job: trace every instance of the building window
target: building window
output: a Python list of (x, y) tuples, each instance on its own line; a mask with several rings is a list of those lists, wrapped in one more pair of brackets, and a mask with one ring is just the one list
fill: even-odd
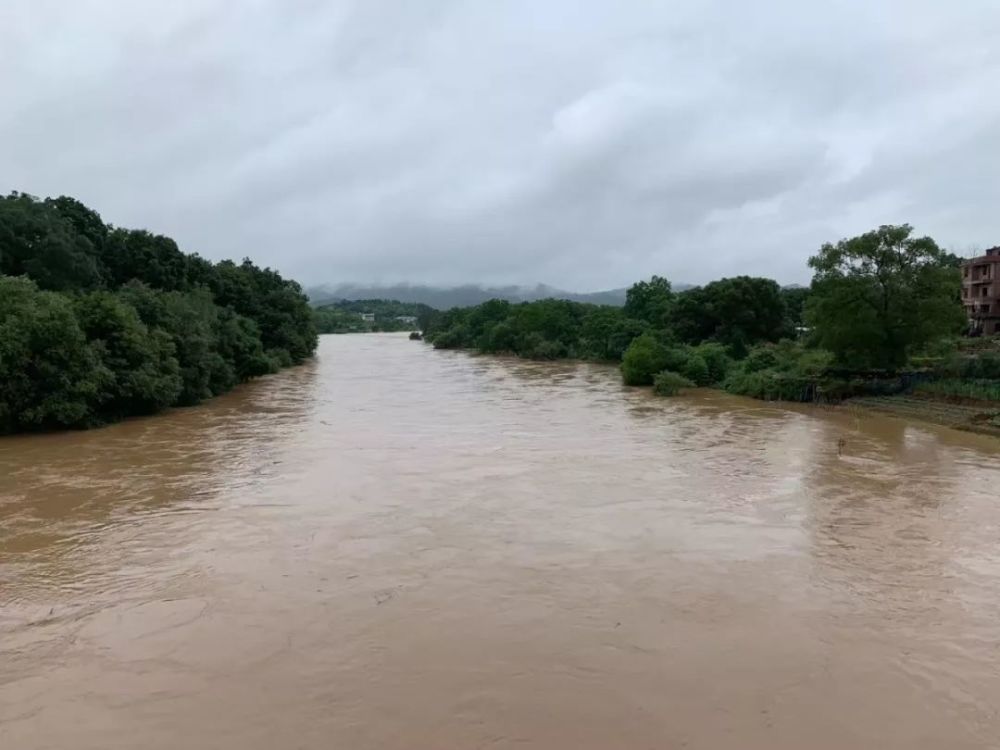
[(981, 287), (980, 292), (980, 296), (984, 298), (988, 296), (988, 287), (983, 286), (985, 287)]

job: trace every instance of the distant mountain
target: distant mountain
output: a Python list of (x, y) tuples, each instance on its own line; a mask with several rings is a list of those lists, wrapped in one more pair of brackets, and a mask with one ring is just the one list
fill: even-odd
[[(312, 305), (317, 306), (343, 300), (384, 299), (423, 304), (439, 310), (477, 305), (492, 299), (503, 299), (513, 302), (522, 302), (548, 298), (563, 299), (587, 303), (620, 306), (624, 305), (626, 288), (586, 293), (575, 293), (542, 284), (531, 287), (508, 286), (500, 287), (486, 287), (478, 285), (466, 285), (451, 287), (401, 284), (387, 286), (343, 284), (319, 286), (305, 289)], [(692, 285), (675, 284), (674, 291), (683, 291)]]

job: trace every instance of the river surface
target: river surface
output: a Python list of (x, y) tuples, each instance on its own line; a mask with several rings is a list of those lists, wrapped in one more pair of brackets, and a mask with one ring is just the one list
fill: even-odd
[(1000, 441), (863, 413), (775, 406), (706, 391), (671, 400), (623, 387), (613, 368), (577, 363), (542, 364), (441, 352), (394, 335), (323, 336), (317, 360), (199, 406), (93, 431), (0, 439), (0, 749), (272, 749), (276, 748), (413, 749), (518, 748), (949, 749), (1000, 747)]

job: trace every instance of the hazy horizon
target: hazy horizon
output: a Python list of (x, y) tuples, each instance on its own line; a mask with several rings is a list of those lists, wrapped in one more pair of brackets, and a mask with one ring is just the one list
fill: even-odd
[(323, 283), (530, 286), (543, 283), (571, 291), (614, 290), (655, 274), (692, 285), (739, 274), (768, 276), (784, 284), (809, 283), (807, 260), (820, 246), (885, 224), (907, 222), (959, 255), (1000, 243), (1000, 32), (1000, 6), (988, 0), (943, 5), (929, 0), (847, 1), (823, 8), (784, 0), (750, 4), (721, 0), (671, 3), (519, 2), (496, 4), (438, 0), (418, 4), (257, 0), (235, 11), (223, 0), (186, 0), (152, 6), (124, 2), (9, 0), (0, 11), (0, 76), (5, 94), (0, 110), (0, 190), (75, 196), (115, 224), (174, 236), (183, 249), (213, 259), (251, 257), (311, 286)]

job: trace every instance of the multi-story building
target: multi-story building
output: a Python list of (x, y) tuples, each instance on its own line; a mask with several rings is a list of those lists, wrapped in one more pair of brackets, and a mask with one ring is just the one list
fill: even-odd
[(984, 255), (965, 261), (962, 265), (962, 301), (969, 319), (971, 332), (992, 336), (1000, 331), (1000, 246), (987, 250)]

